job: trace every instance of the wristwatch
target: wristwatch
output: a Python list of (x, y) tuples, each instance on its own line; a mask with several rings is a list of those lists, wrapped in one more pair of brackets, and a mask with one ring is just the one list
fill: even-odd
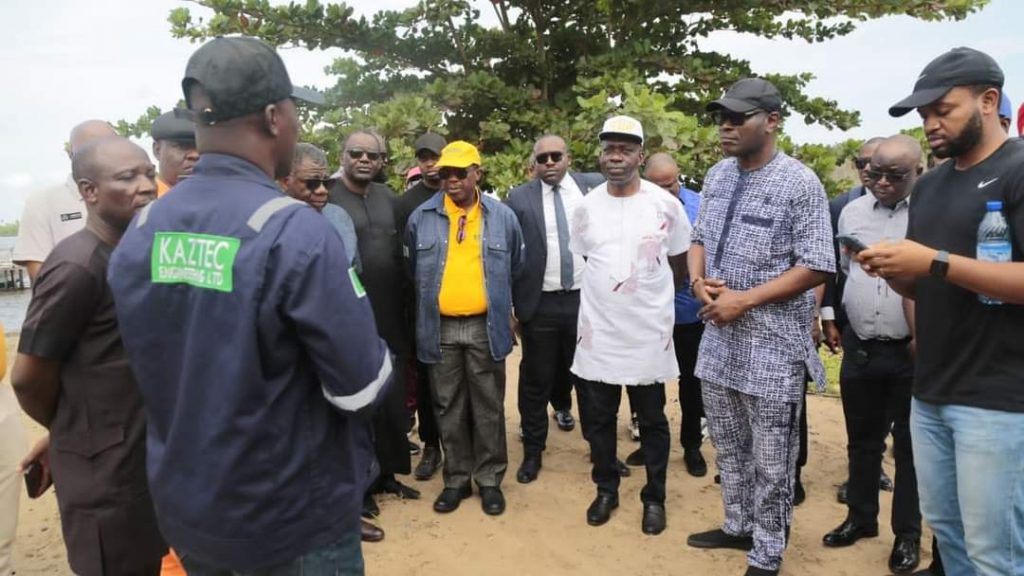
[(937, 253), (931, 263), (929, 273), (936, 278), (944, 279), (948, 273), (949, 263), (949, 252), (940, 249)]

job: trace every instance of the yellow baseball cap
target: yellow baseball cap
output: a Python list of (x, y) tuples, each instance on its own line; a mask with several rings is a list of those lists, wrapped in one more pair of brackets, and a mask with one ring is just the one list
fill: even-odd
[(450, 167), (457, 168), (465, 168), (474, 165), (481, 166), (481, 157), (477, 148), (468, 142), (459, 140), (449, 144), (442, 149), (440, 157), (434, 168)]

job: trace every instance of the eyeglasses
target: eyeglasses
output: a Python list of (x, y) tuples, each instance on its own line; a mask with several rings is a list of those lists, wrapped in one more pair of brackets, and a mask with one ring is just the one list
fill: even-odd
[(867, 170), (866, 173), (867, 178), (874, 182), (880, 182), (884, 177), (890, 184), (896, 184), (904, 182), (910, 175), (911, 171), (896, 172), (890, 171)]
[(302, 179), (307, 189), (312, 192), (318, 190), (320, 186), (330, 189), (335, 184), (336, 180), (335, 178), (318, 179), (319, 178), (311, 178), (307, 179)]
[(364, 150), (358, 149), (351, 149), (345, 151), (352, 160), (359, 160), (365, 157), (372, 161), (376, 161), (380, 159), (382, 155), (378, 152), (372, 152)]
[(734, 126), (742, 126), (752, 117), (764, 111), (756, 109), (743, 113), (735, 112), (723, 109), (719, 109), (712, 112), (711, 116), (715, 124), (720, 126), (727, 122)]
[(858, 170), (862, 170), (866, 168), (870, 162), (870, 157), (858, 157), (853, 160), (855, 166)]
[(465, 180), (470, 172), (470, 168), (463, 168), (443, 167), (438, 170), (438, 175), (441, 180), (448, 180), (453, 176), (459, 180)]
[(562, 152), (551, 152), (549, 153), (545, 153), (539, 154), (535, 156), (535, 160), (537, 164), (547, 164), (549, 161), (556, 164), (562, 161), (563, 157), (564, 156)]
[(464, 214), (459, 217), (458, 224), (457, 233), (456, 237), (457, 243), (461, 244), (465, 238), (465, 231), (467, 220), (467, 216), (468, 215)]

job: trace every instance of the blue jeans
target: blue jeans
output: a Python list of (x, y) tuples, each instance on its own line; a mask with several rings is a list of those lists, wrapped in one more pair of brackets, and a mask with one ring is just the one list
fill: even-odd
[(185, 554), (180, 558), (188, 576), (363, 576), (365, 571), (361, 547), (361, 535), (359, 530), (354, 530), (332, 544), (308, 552), (288, 562), (278, 565), (254, 570), (235, 570), (209, 565)]
[(913, 450), (919, 485), (921, 510), (937, 537), (946, 573), (952, 575), (1007, 576), (1024, 574), (1024, 413), (1013, 413), (956, 405), (934, 405), (914, 399), (912, 403), (911, 425)]

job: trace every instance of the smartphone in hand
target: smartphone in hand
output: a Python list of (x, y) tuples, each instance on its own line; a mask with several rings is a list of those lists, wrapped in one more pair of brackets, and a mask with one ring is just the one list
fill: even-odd
[(44, 471), (42, 463), (38, 460), (34, 460), (26, 466), (24, 470), (24, 476), (27, 494), (30, 498), (35, 499), (42, 495), (51, 484), (48, 480), (44, 485)]
[(868, 248), (868, 246), (855, 236), (851, 235), (842, 234), (836, 236), (836, 240), (852, 254), (856, 254), (863, 250)]

